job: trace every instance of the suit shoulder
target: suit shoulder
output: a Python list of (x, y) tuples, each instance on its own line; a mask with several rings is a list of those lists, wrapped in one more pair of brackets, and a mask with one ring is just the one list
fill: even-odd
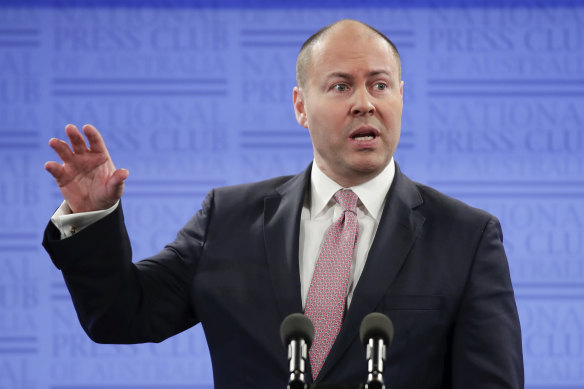
[(225, 197), (230, 197), (235, 196), (240, 198), (255, 197), (263, 198), (296, 176), (292, 175), (288, 175), (286, 176), (281, 176), (255, 182), (234, 185), (215, 188), (214, 190), (216, 196)]
[(493, 215), (486, 211), (472, 206), (462, 201), (441, 192), (431, 187), (417, 182), (412, 182), (418, 190), (423, 200), (423, 209), (431, 213), (436, 217), (458, 224), (467, 225), (471, 224), (476, 225), (477, 223), (483, 225), (490, 221), (496, 221), (498, 224), (498, 219)]
[(280, 176), (256, 182), (220, 187), (213, 189), (209, 194), (213, 199), (213, 206), (216, 211), (224, 211), (229, 212), (244, 213), (260, 211), (264, 205), (264, 199), (272, 194), (276, 194), (278, 189), (299, 176)]

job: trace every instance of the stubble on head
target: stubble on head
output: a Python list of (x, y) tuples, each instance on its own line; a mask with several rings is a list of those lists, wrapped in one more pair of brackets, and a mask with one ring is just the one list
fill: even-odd
[(296, 68), (296, 76), (297, 86), (301, 89), (307, 89), (308, 85), (308, 76), (307, 74), (311, 66), (312, 54), (314, 47), (322, 42), (331, 31), (346, 24), (357, 24), (365, 27), (364, 33), (370, 33), (372, 37), (377, 37), (381, 38), (388, 43), (390, 49), (395, 58), (398, 65), (398, 74), (400, 82), (402, 78), (401, 63), (401, 58), (396, 46), (388, 37), (373, 27), (365, 23), (351, 19), (343, 19), (322, 28), (315, 33), (304, 42), (297, 57)]

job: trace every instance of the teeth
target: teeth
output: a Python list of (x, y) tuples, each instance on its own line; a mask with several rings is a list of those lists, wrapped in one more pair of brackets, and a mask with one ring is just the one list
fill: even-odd
[(372, 140), (374, 137), (370, 135), (365, 135), (367, 136), (356, 136), (354, 139), (358, 141), (361, 141)]

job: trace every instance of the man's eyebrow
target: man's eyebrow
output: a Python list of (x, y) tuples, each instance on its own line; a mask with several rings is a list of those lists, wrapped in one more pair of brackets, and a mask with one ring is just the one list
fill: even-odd
[[(341, 78), (349, 80), (353, 79), (353, 77), (351, 74), (342, 72), (333, 72), (328, 75), (328, 78)], [(384, 75), (391, 76), (392, 73), (389, 71), (381, 69), (377, 70), (373, 70), (367, 74), (367, 77), (372, 77), (380, 75)]]
[(367, 75), (370, 77), (380, 75), (384, 75), (391, 76), (391, 72), (386, 70), (373, 70)]
[(334, 73), (330, 73), (327, 78), (339, 78), (348, 79), (352, 79), (353, 77), (352, 75), (348, 73), (338, 72), (332, 72)]

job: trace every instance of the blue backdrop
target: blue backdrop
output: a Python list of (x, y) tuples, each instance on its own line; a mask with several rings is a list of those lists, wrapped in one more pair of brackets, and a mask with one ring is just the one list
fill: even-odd
[(360, 19), (390, 36), (402, 54), (405, 85), (403, 132), (396, 159), (409, 176), (497, 215), (502, 222), (522, 326), (527, 388), (584, 388), (584, 34), (584, 9), (575, 1), (486, 2), (425, 1), (385, 4), (379, 0), (366, 6), (337, 2), (313, 3), (231, 2), (93, 1), (80, 6), (73, 1), (3, 1), (0, 10), (0, 389), (183, 388), (212, 388), (212, 376), (207, 347), (199, 325), (160, 344), (122, 346), (93, 344), (81, 330), (62, 278), (40, 246), (42, 230), (62, 197), (42, 163), (56, 158), (46, 143), (51, 136), (63, 137), (64, 124), (92, 123), (103, 133), (117, 166), (130, 169), (124, 206), (136, 260), (157, 252), (197, 210), (205, 193), (212, 187), (298, 172), (310, 162), (312, 154), (308, 132), (295, 123), (292, 104), (296, 55), (302, 42), (321, 26), (345, 17)]

